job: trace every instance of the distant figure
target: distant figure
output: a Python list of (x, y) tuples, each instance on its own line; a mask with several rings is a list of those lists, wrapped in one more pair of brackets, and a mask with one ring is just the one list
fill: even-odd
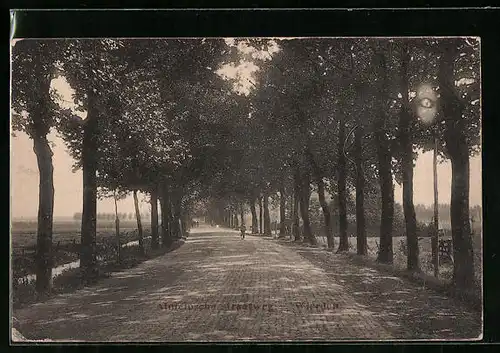
[(245, 237), (246, 228), (245, 225), (242, 225), (240, 228), (241, 234), (241, 238), (244, 239)]

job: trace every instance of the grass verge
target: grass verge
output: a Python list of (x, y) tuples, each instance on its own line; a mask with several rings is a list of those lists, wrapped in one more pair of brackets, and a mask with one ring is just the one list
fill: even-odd
[[(343, 256), (357, 265), (372, 268), (388, 274), (402, 278), (421, 286), (432, 290), (458, 300), (471, 309), (481, 313), (483, 304), (480, 282), (474, 284), (471, 288), (466, 290), (458, 289), (447, 279), (440, 279), (422, 272), (412, 272), (390, 264), (383, 264), (376, 261), (376, 259), (370, 256), (363, 256), (348, 252), (342, 252), (337, 256)], [(323, 244), (312, 245), (306, 242), (292, 240), (284, 238), (278, 238), (277, 240), (291, 246), (298, 247), (318, 248), (330, 251)]]
[[(184, 244), (184, 239), (174, 240), (170, 247), (155, 249), (151, 249), (147, 241), (144, 246), (147, 250), (145, 254), (140, 254), (137, 246), (123, 248), (121, 252), (121, 261), (119, 264), (116, 259), (109, 260), (113, 254), (102, 254), (110, 256), (103, 256), (104, 260), (99, 263), (99, 274), (94, 283), (90, 285), (83, 283), (79, 268), (68, 269), (53, 279), (53, 284), (51, 292), (47, 294), (38, 294), (35, 289), (35, 281), (14, 285), (11, 294), (11, 300), (14, 309), (19, 309), (36, 303), (40, 303), (60, 294), (73, 292), (84, 287), (91, 287), (103, 279), (110, 277), (111, 273), (116, 272), (135, 267), (141, 263), (175, 250)], [(115, 251), (112, 247), (108, 247), (108, 251)], [(14, 284), (18, 278), (13, 277)]]
[(379, 263), (377, 261), (365, 256), (349, 253), (343, 253), (342, 256), (345, 256), (358, 265), (370, 267), (394, 276), (406, 279), (413, 283), (417, 284), (445, 295), (459, 300), (464, 303), (467, 307), (480, 312), (482, 309), (482, 298), (480, 286), (474, 285), (471, 289), (463, 290), (457, 289), (453, 284), (448, 281), (440, 279), (422, 272), (414, 272), (402, 269), (399, 269), (392, 265)]

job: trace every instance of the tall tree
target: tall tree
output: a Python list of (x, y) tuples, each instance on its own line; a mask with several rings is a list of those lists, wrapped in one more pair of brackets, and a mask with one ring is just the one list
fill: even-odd
[[(245, 212), (244, 205), (242, 202), (240, 205), (240, 212), (241, 222), (241, 226), (245, 226)], [(237, 221), (237, 216), (236, 219)]]
[(171, 230), (170, 213), (171, 215), (170, 197), (168, 187), (166, 183), (162, 183), (160, 190), (160, 198), (161, 220), (161, 240), (162, 238), (161, 244), (163, 248), (170, 246), (172, 242), (171, 235)]
[(156, 187), (152, 187), (150, 194), (151, 214), (150, 212), (151, 218), (151, 245), (153, 249), (157, 249), (159, 247), (158, 224), (158, 195)]
[(364, 130), (361, 120), (357, 118), (357, 124), (355, 128), (355, 162), (356, 184), (356, 223), (357, 255), (367, 255), (367, 246), (366, 223), (364, 200), (365, 184), (365, 178), (363, 164), (363, 157), (362, 142)]
[(308, 172), (306, 172), (300, 176), (300, 199), (299, 205), (300, 213), (303, 223), (303, 239), (311, 244), (316, 244), (316, 240), (311, 228), (309, 214), (309, 204), (311, 191), (310, 190), (310, 176)]
[(331, 222), (332, 217), (328, 203), (325, 196), (325, 187), (323, 175), (310, 149), (307, 149), (307, 153), (311, 164), (314, 175), (315, 175), (318, 189), (317, 191), (318, 193), (319, 201), (323, 211), (325, 226), (325, 235), (327, 239), (327, 245), (329, 249), (334, 249), (334, 241)]
[(258, 221), (256, 209), (255, 205), (256, 201), (256, 199), (255, 198), (250, 201), (250, 205), (252, 218), (252, 234), (254, 234), (258, 233)]
[[(87, 95), (87, 115), (84, 127), (82, 153), (83, 193), (83, 207), (81, 233), (81, 246), (80, 263), (84, 280), (91, 282), (97, 278), (98, 274), (96, 251), (96, 224), (95, 217), (97, 205), (97, 161), (95, 153), (97, 149), (98, 119), (98, 110), (96, 109), (98, 97), (92, 83), (88, 82), (86, 87)], [(87, 77), (93, 77), (94, 73), (97, 69), (97, 59), (92, 58), (88, 63), (86, 69)], [(92, 45), (88, 43), (88, 52), (94, 49)]]
[(455, 75), (456, 62), (461, 46), (466, 47), (463, 39), (459, 40), (444, 40), (439, 45), (441, 49), (441, 56), (438, 76), (440, 92), (440, 105), (445, 127), (444, 137), (446, 145), (446, 149), (451, 161), (452, 169), (452, 178), (450, 211), (453, 243), (454, 267), (453, 280), (457, 287), (462, 288), (470, 287), (474, 282), (473, 249), (472, 244), (469, 213), (469, 179), (470, 175), (469, 164), (470, 142), (467, 137), (468, 129), (466, 107), (461, 96), (457, 91), (455, 84)]
[(264, 235), (271, 235), (271, 224), (270, 220), (269, 203), (269, 196), (265, 193), (263, 196), (264, 219)]
[[(414, 139), (415, 143), (425, 151), (434, 150), (435, 144), (440, 158), (450, 160), (452, 167), (452, 202), (454, 206), (438, 205), (440, 219), (451, 219), (452, 231), (454, 262), (454, 281), (457, 287), (465, 288), (474, 284), (473, 250), (470, 237), (470, 227), (468, 209), (469, 195), (469, 157), (479, 154), (481, 144), (480, 135), (480, 65), (479, 42), (474, 38), (447, 39), (424, 39), (419, 46), (413, 46), (411, 64), (413, 81), (417, 93), (412, 105), (415, 114), (419, 119)], [(427, 217), (420, 206), (417, 214)], [(428, 218), (432, 218), (432, 211), (428, 210)]]
[[(121, 190), (119, 188), (114, 182), (113, 180), (108, 179), (100, 181), (100, 187), (98, 190), (98, 199), (113, 198), (115, 209), (115, 230), (116, 248), (117, 262), (121, 263), (122, 260), (121, 255), (121, 248), (120, 227), (120, 223), (118, 209), (118, 201), (122, 200), (128, 196), (128, 193)], [(114, 216), (111, 214), (107, 214), (109, 220)]]
[(299, 178), (294, 176), (294, 188), (293, 197), (292, 220), (292, 236), (295, 241), (301, 241), (299, 213), (300, 197), (300, 183)]
[(412, 124), (411, 110), (409, 107), (409, 87), (408, 78), (409, 74), (408, 67), (410, 61), (409, 42), (405, 41), (401, 43), (400, 71), (399, 74), (401, 82), (401, 86), (402, 102), (399, 120), (399, 135), (401, 154), (403, 193), (403, 206), (406, 229), (407, 247), (408, 251), (407, 260), (407, 268), (411, 271), (419, 271), (419, 254), (416, 217), (413, 199), (413, 159)]
[(346, 159), (344, 147), (345, 145), (346, 135), (345, 128), (346, 130), (345, 118), (341, 115), (339, 122), (339, 132), (338, 175), (338, 188), (339, 210), (339, 244), (338, 251), (349, 251), (349, 243), (347, 231), (348, 224), (347, 217), (347, 200), (346, 202), (347, 192), (346, 186), (347, 172)]
[(280, 228), (279, 235), (280, 237), (284, 237), (286, 233), (286, 198), (285, 189), (284, 185), (281, 185), (280, 190), (280, 204), (279, 208), (280, 214)]
[(144, 247), (143, 232), (142, 222), (140, 213), (139, 204), (137, 193), (137, 190), (133, 190), (134, 205), (137, 224), (138, 234), (139, 252), (143, 255), (145, 251)]
[(375, 55), (375, 60), (379, 78), (379, 102), (374, 125), (376, 145), (377, 149), (378, 167), (379, 180), (381, 193), (381, 208), (380, 239), (380, 247), (377, 260), (383, 263), (393, 263), (393, 244), (392, 239), (394, 208), (394, 191), (392, 171), (392, 158), (388, 133), (387, 111), (386, 100), (388, 96), (388, 67), (386, 54), (384, 48), (380, 48)]
[(259, 233), (262, 234), (264, 233), (264, 226), (263, 211), (264, 213), (263, 207), (263, 203), (262, 196), (259, 195), (258, 200), (259, 204)]
[[(182, 195), (178, 192), (173, 195), (172, 202), (172, 220), (171, 218), (172, 226), (172, 235), (174, 238), (178, 238), (182, 237), (180, 225), (182, 212)], [(228, 215), (228, 226), (231, 227), (230, 221), (231, 217), (231, 214), (229, 210)]]
[(114, 98), (114, 95), (106, 95), (105, 92), (113, 92), (116, 82), (116, 73), (123, 67), (117, 64), (119, 58), (115, 53), (118, 49), (115, 42), (107, 40), (77, 40), (66, 42), (62, 68), (64, 76), (75, 91), (74, 98), (81, 105), (78, 109), (86, 111), (87, 115), (85, 119), (67, 126), (63, 135), (73, 157), (77, 160), (76, 165), (82, 169), (83, 177), (83, 207), (81, 237), (80, 264), (83, 281), (88, 283), (96, 280), (98, 275), (98, 267), (96, 253), (96, 214), (98, 181), (97, 172), (99, 164), (98, 151), (100, 136), (104, 136), (100, 129), (100, 119), (104, 120), (108, 97)]
[(22, 40), (15, 43), (12, 49), (12, 78), (15, 83), (12, 87), (12, 107), (14, 111), (12, 125), (14, 131), (25, 131), (33, 141), (33, 149), (36, 155), (39, 174), (39, 195), (37, 225), (36, 278), (36, 290), (40, 293), (50, 292), (52, 277), (52, 240), (54, 197), (53, 164), (52, 159), (53, 153), (47, 136), (55, 122), (59, 110), (52, 98), (51, 81), (57, 76), (57, 71), (54, 65), (59, 50), (55, 42), (49, 41)]

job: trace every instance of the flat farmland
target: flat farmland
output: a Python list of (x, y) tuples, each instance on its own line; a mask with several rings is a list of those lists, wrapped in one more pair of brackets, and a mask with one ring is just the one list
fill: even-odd
[[(37, 223), (32, 221), (13, 221), (11, 229), (11, 234), (12, 250), (15, 251), (22, 248), (27, 249), (34, 249), (36, 246)], [(53, 227), (53, 245), (59, 244), (63, 245), (75, 242), (79, 244), (81, 233), (81, 221), (55, 221)], [(99, 243), (115, 236), (115, 226), (114, 221), (97, 221), (97, 242)], [(124, 241), (133, 236), (133, 232), (137, 229), (137, 223), (134, 221), (120, 221), (120, 234)], [(145, 235), (150, 233), (150, 223), (143, 223), (143, 227)]]
[[(11, 253), (12, 269), (14, 277), (21, 277), (35, 272), (35, 258), (37, 238), (37, 225), (36, 221), (23, 221), (19, 222), (13, 221), (11, 229)], [(53, 237), (52, 241), (53, 245), (53, 266), (55, 267), (70, 263), (79, 259), (80, 244), (81, 238), (81, 222), (69, 220), (67, 221), (55, 221), (53, 227)], [(97, 234), (96, 238), (97, 254), (103, 258), (114, 258), (116, 244), (115, 229), (114, 221), (97, 221)], [(137, 230), (137, 224), (133, 221), (124, 220), (120, 222), (120, 244), (124, 244), (138, 239)], [(143, 224), (144, 237), (150, 235), (150, 224)]]

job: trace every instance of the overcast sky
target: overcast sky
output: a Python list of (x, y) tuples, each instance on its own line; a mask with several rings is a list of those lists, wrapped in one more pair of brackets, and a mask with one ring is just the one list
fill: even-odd
[[(38, 205), (38, 170), (32, 142), (24, 133), (16, 132), (16, 137), (11, 138), (11, 218), (29, 218), (36, 217)], [(54, 132), (49, 137), (54, 144), (53, 152), (55, 196), (54, 217), (67, 217), (82, 211), (82, 171), (72, 172), (73, 161), (67, 152), (64, 143)], [(240, 42), (237, 47), (242, 56), (249, 59), (227, 65), (217, 71), (223, 78), (234, 79), (234, 90), (246, 95), (254, 82), (253, 74), (260, 68), (251, 60), (269, 60), (271, 54), (280, 50), (272, 40), (267, 52), (260, 52)], [(432, 152), (419, 155), (414, 172), (414, 204), (432, 205), (433, 201)], [(471, 206), (481, 203), (481, 156), (470, 159), (470, 202)], [(451, 164), (447, 162), (438, 166), (438, 175), (439, 203), (450, 203), (451, 177)], [(52, 85), (62, 97), (63, 101), (58, 103), (68, 108), (72, 108), (71, 88), (62, 77), (53, 81)], [(114, 213), (114, 204), (112, 199), (98, 201), (98, 212)], [(119, 203), (119, 212), (134, 212), (133, 197), (129, 197)], [(402, 203), (402, 191), (400, 186), (396, 184), (395, 189), (395, 196), (396, 202)], [(147, 212), (150, 208), (146, 202), (140, 202), (141, 212)], [(235, 43), (229, 39), (225, 41), (229, 46)], [(86, 113), (78, 113), (83, 119)]]

